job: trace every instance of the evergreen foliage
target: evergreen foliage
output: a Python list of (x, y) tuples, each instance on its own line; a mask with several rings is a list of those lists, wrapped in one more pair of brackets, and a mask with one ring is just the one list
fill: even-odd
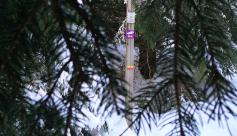
[[(237, 93), (236, 89), (231, 83), (228, 78), (233, 76), (236, 71), (236, 59), (235, 55), (237, 50), (236, 45), (236, 28), (237, 24), (236, 19), (237, 14), (236, 9), (237, 3), (233, 0), (189, 0), (191, 1), (183, 0), (169, 1), (147, 0), (136, 6), (137, 13), (136, 22), (136, 26), (145, 37), (152, 47), (162, 51), (157, 59), (156, 66), (163, 66), (157, 70), (158, 75), (156, 78), (164, 79), (160, 82), (156, 83), (156, 85), (141, 89), (140, 94), (133, 99), (133, 103), (140, 100), (141, 106), (137, 110), (136, 117), (134, 121), (135, 132), (139, 133), (143, 117), (149, 125), (152, 122), (158, 125), (166, 126), (168, 124), (174, 124), (174, 128), (166, 135), (199, 135), (199, 131), (197, 127), (197, 123), (194, 117), (194, 112), (201, 111), (208, 115), (213, 120), (217, 119), (220, 123), (223, 119), (227, 122), (228, 116), (232, 115), (236, 117), (236, 115), (230, 107), (231, 104), (237, 105)], [(173, 107), (169, 115), (163, 117), (161, 112), (169, 106)], [(156, 120), (164, 117), (166, 121), (161, 123)], [(204, 87), (200, 86), (200, 82), (204, 82)], [(198, 74), (199, 80), (194, 76)], [(204, 103), (199, 103), (201, 101)]]
[[(115, 54), (112, 46), (114, 33), (120, 24), (116, 24), (115, 15), (122, 17), (123, 13), (117, 14), (106, 8), (118, 2), (109, 0), (84, 0), (80, 3), (76, 0), (1, 0), (0, 5), (0, 126), (0, 135), (9, 136), (14, 135), (25, 136), (42, 135), (67, 136), (70, 129), (71, 135), (77, 135), (79, 126), (76, 122), (84, 123), (82, 117), (86, 115), (80, 109), (92, 100), (85, 89), (93, 90), (97, 94), (99, 86), (101, 102), (100, 106), (104, 105), (106, 109), (119, 114), (130, 114), (124, 108), (125, 103), (119, 95), (126, 96), (127, 92), (118, 82), (124, 82), (117, 73), (116, 68), (120, 60)], [(229, 115), (237, 116), (228, 105), (232, 104), (237, 105), (237, 96), (236, 89), (230, 82), (227, 77), (231, 77), (236, 72), (237, 58), (235, 57), (237, 40), (236, 36), (237, 22), (237, 3), (233, 0), (147, 0), (136, 6), (136, 25), (144, 39), (150, 44), (152, 48), (159, 52), (155, 65), (158, 74), (156, 78), (163, 80), (140, 90), (140, 94), (131, 101), (140, 105), (136, 110), (134, 122), (134, 130), (139, 133), (142, 123), (142, 117), (150, 125), (152, 121), (159, 125), (174, 124), (174, 128), (166, 135), (199, 135), (194, 113), (198, 111), (206, 113), (211, 119), (215, 119), (227, 121)], [(62, 93), (65, 87), (58, 82), (64, 70), (71, 74), (67, 93)], [(42, 88), (47, 94), (39, 100), (30, 99), (28, 93), (37, 91)], [(162, 110), (171, 110), (169, 115), (163, 117)], [(167, 122), (159, 122), (158, 118), (165, 118)], [(87, 130), (83, 128), (80, 134), (87, 134)], [(60, 94), (61, 98), (55, 99), (55, 94)], [(200, 87), (199, 82), (204, 82), (204, 87)], [(96, 83), (97, 88), (92, 88), (92, 83)], [(199, 80), (195, 75), (199, 72)], [(90, 88), (84, 88), (85, 84)], [(69, 55), (64, 54), (68, 51)]]
[[(8, 136), (13, 135), (27, 135), (31, 136), (36, 135), (67, 135), (69, 129), (73, 130), (75, 127), (79, 128), (75, 121), (83, 122), (77, 115), (85, 116), (81, 110), (82, 106), (89, 102), (90, 99), (82, 85), (86, 84), (90, 85), (93, 81), (102, 86), (101, 101), (101, 106), (104, 104), (107, 110), (110, 106), (110, 112), (116, 111), (119, 115), (123, 110), (120, 105), (124, 105), (124, 101), (117, 96), (121, 95), (126, 96), (126, 90), (117, 84), (124, 79), (119, 79), (117, 73), (114, 68), (119, 60), (117, 56), (112, 53), (113, 49), (110, 45), (112, 41), (112, 37), (110, 29), (111, 23), (99, 11), (105, 11), (104, 3), (99, 0), (88, 1), (84, 0), (80, 3), (75, 0), (70, 0), (66, 1), (60, 0), (34, 0), (30, 1), (26, 0), (12, 1), (4, 0), (0, 2), (1, 29), (0, 32), (1, 36), (0, 41), (0, 102), (0, 135)], [(63, 71), (68, 71), (72, 76), (67, 94), (62, 94), (63, 88), (57, 83)], [(39, 88), (43, 88), (47, 95), (38, 101), (34, 101), (25, 93), (36, 92)], [(54, 94), (61, 93), (61, 98), (55, 99)], [(70, 56), (63, 55), (65, 51), (69, 51)], [(95, 80), (93, 76), (98, 76), (99, 78)], [(75, 131), (70, 131), (71, 135)], [(69, 65), (72, 65), (71, 71)]]

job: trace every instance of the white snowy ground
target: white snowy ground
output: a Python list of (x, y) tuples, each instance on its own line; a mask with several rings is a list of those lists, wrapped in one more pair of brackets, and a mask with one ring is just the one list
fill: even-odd
[[(209, 135), (216, 136), (228, 136), (230, 135), (225, 123), (226, 122), (223, 122), (223, 126), (219, 126), (218, 122), (216, 121), (211, 121), (208, 123), (207, 124), (208, 118), (205, 114), (201, 114), (203, 122), (203, 126), (200, 125), (201, 124), (199, 119), (198, 115), (195, 116), (197, 121), (199, 122), (199, 127), (200, 132), (201, 136), (211, 136)], [(114, 125), (114, 130), (109, 133), (109, 135), (103, 135), (106, 136), (118, 136), (128, 127), (125, 119), (120, 116), (118, 116), (115, 114), (113, 114), (111, 118), (113, 119)], [(150, 131), (148, 126), (146, 125), (145, 124), (145, 129), (146, 133), (144, 133), (143, 127), (142, 130), (140, 132), (139, 136), (165, 136), (173, 127), (170, 125), (167, 126), (162, 129), (159, 127), (158, 129), (153, 123), (152, 126), (151, 131)], [(230, 130), (233, 136), (237, 136), (237, 119), (230, 116), (229, 120), (228, 121)], [(124, 133), (123, 136), (136, 136), (136, 134), (130, 129)], [(232, 82), (237, 88), (237, 74), (232, 81)], [(237, 107), (235, 107), (233, 106), (234, 111), (237, 113)], [(158, 121), (161, 122), (162, 122), (162, 120)]]

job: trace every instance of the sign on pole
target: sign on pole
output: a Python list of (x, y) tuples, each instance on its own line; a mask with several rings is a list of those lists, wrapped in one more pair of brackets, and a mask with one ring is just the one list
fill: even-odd
[(135, 23), (135, 12), (127, 12), (127, 23)]
[(129, 39), (134, 39), (134, 30), (126, 30), (126, 38)]
[(127, 66), (127, 70), (133, 70), (133, 66)]

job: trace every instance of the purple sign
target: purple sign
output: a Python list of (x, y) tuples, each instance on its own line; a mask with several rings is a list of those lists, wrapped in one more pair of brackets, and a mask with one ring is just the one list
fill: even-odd
[(134, 30), (126, 30), (126, 38), (129, 39), (134, 39)]

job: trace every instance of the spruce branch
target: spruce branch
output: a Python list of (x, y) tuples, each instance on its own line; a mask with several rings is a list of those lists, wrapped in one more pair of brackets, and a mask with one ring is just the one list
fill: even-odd
[[(85, 22), (89, 28), (90, 29), (92, 30), (92, 27), (89, 25), (90, 23), (88, 19), (88, 15), (89, 17), (88, 13), (85, 12), (85, 11), (80, 8), (79, 9), (80, 5), (77, 1), (78, 0), (68, 0), (76, 11), (79, 13), (77, 14), (80, 14), (85, 21)], [(107, 70), (109, 69), (106, 63), (105, 57), (102, 52), (99, 45), (98, 40), (98, 39), (95, 35), (94, 31), (91, 31), (92, 35), (92, 37), (93, 37), (95, 41), (95, 45), (97, 49), (96, 51), (97, 51), (99, 55), (102, 62), (104, 68)], [(110, 87), (110, 90), (111, 88), (113, 100), (115, 104), (117, 114), (119, 115), (120, 113), (118, 105), (116, 99), (116, 94), (115, 94), (113, 86), (111, 82), (109, 83)], [(108, 75), (109, 80), (111, 81), (111, 77), (112, 76)]]
[[(102, 53), (98, 43), (98, 38), (96, 38), (94, 33), (92, 31), (92, 36), (95, 40), (95, 45), (97, 49), (97, 51), (101, 59), (105, 69), (108, 70), (109, 69), (106, 63), (106, 61), (104, 55)], [(111, 82), (111, 77), (109, 74), (109, 79), (110, 81), (109, 82), (110, 88), (112, 92), (113, 101), (114, 101), (116, 109), (117, 114), (120, 115), (120, 113), (118, 105), (116, 99), (116, 94), (115, 94), (113, 86)]]
[(147, 103), (145, 106), (143, 106), (141, 113), (140, 111), (138, 115), (134, 120), (127, 128), (127, 129), (123, 131), (120, 135), (121, 136), (131, 127), (132, 127), (133, 124), (140, 118), (141, 118), (142, 114), (144, 114), (144, 112), (156, 98), (161, 92), (163, 89), (167, 87), (171, 84), (172, 84), (173, 80), (170, 80), (161, 87), (159, 89), (152, 97)]
[(77, 77), (77, 81), (75, 82), (74, 87), (70, 101), (70, 106), (68, 108), (68, 114), (66, 123), (65, 127), (64, 136), (67, 136), (67, 132), (69, 127), (70, 127), (70, 125), (72, 114), (72, 110), (74, 103), (73, 103), (75, 99), (75, 97), (78, 91), (82, 97), (86, 98), (85, 101), (89, 101), (89, 98), (82, 93), (80, 89), (81, 89), (82, 84), (84, 80), (84, 72), (82, 71), (81, 62), (79, 65), (80, 72)]
[[(41, 117), (41, 112), (40, 115), (39, 113), (35, 122), (31, 128), (31, 130), (29, 134), (29, 136), (33, 136), (36, 126), (37, 125), (39, 120)], [(48, 96), (48, 98), (49, 98), (49, 97)], [(46, 103), (46, 102), (45, 101), (45, 103)], [(44, 105), (45, 105), (45, 104), (44, 103)]]
[(72, 60), (76, 59), (73, 57), (75, 57), (74, 54), (75, 56), (74, 50), (70, 41), (70, 38), (66, 28), (66, 24), (65, 24), (63, 16), (63, 12), (59, 5), (58, 0), (52, 0), (52, 4), (54, 12), (60, 27), (61, 32), (66, 43), (67, 47), (69, 50), (71, 54), (72, 58)]
[(21, 37), (21, 35), (24, 31), (27, 26), (31, 21), (31, 20), (33, 17), (37, 12), (43, 4), (44, 0), (40, 0), (35, 6), (31, 12), (28, 16), (27, 18), (21, 27), (21, 28), (16, 35), (11, 43), (10, 47), (6, 56), (4, 60), (2, 60), (2, 62), (0, 64), (0, 76), (3, 70), (2, 66), (3, 66), (11, 55), (14, 49), (16, 44)]
[(180, 97), (179, 99), (180, 95), (180, 94), (178, 86), (178, 73), (179, 75), (178, 66), (178, 61), (179, 43), (180, 26), (180, 12), (181, 4), (182, 0), (176, 0), (175, 5), (176, 9), (175, 10), (175, 20), (176, 24), (175, 24), (174, 45), (175, 43), (174, 48), (174, 72), (173, 76), (175, 91), (175, 95), (177, 103), (177, 107), (179, 119), (180, 134), (181, 136), (185, 136), (185, 135), (182, 124), (181, 106)]
[(74, 103), (73, 103), (75, 99), (76, 94), (78, 93), (86, 100), (84, 101), (89, 101), (89, 99), (86, 95), (85, 96), (81, 90), (81, 86), (84, 80), (85, 75), (83, 71), (82, 70), (82, 66), (80, 60), (78, 59), (76, 54), (74, 50), (70, 40), (69, 35), (66, 29), (66, 25), (63, 18), (63, 12), (58, 3), (58, 0), (52, 0), (52, 2), (55, 14), (60, 26), (61, 31), (68, 48), (71, 54), (71, 57), (73, 62), (73, 66), (75, 71), (79, 72), (78, 76), (77, 77), (77, 81), (75, 81), (71, 99), (70, 100), (70, 105), (68, 108), (68, 114), (66, 123), (64, 132), (64, 136), (67, 136), (68, 129), (70, 125), (72, 114), (72, 110)]
[[(43, 105), (42, 104), (39, 108), (39, 112), (43, 107), (44, 109), (44, 107), (48, 101), (51, 97), (51, 96), (53, 93), (57, 83), (63, 71), (66, 67), (71, 61), (71, 59), (69, 59), (62, 67), (56, 78), (56, 82), (55, 80), (54, 84), (50, 90), (47, 95), (48, 95), (46, 99), (44, 100)], [(38, 122), (41, 117), (41, 111), (38, 115), (38, 116), (35, 122), (31, 128), (31, 132), (28, 134), (31, 136), (33, 136), (33, 134), (35, 130), (36, 126)]]
[(203, 19), (200, 12), (198, 8), (193, 0), (191, 0), (191, 3), (194, 9), (197, 14), (198, 17), (200, 21), (201, 27), (204, 33), (205, 37), (206, 38), (209, 49), (209, 52), (211, 56), (212, 67), (212, 71), (215, 70), (216, 66), (215, 68), (214, 58), (214, 54), (212, 46), (210, 42), (210, 40), (208, 36), (208, 34), (205, 27), (203, 20)]
[[(62, 14), (63, 16), (63, 12), (58, 3), (58, 0), (52, 0), (53, 8), (54, 8), (54, 12), (58, 21), (60, 26), (61, 32), (67, 45), (67, 47), (69, 50), (71, 54), (71, 58), (73, 62), (73, 66), (75, 71), (80, 72), (83, 79), (84, 75), (84, 72), (83, 72), (81, 67), (80, 67), (78, 71), (77, 65), (79, 64), (81, 66), (81, 64), (80, 60), (78, 60), (76, 53), (73, 48), (72, 43), (71, 43), (69, 35), (66, 28), (66, 24), (65, 23)], [(89, 101), (89, 98), (85, 95), (83, 93), (80, 89), (75, 90), (87, 101)], [(77, 82), (74, 83), (77, 84)]]
[(78, 0), (67, 0), (70, 4), (71, 2), (71, 5), (77, 12), (85, 21), (85, 22), (87, 25), (87, 27), (90, 27), (88, 28), (92, 30), (92, 26), (90, 26), (90, 22), (88, 18), (88, 16), (89, 16), (87, 12), (80, 8), (80, 4), (76, 1)]
[[(206, 109), (207, 110), (203, 112), (209, 116), (208, 122), (211, 119), (215, 119), (216, 113), (219, 122), (219, 124), (221, 120), (221, 116), (224, 116), (227, 126), (229, 130), (227, 120), (228, 118), (225, 111), (223, 110), (226, 109), (232, 116), (236, 117), (236, 115), (232, 109), (229, 107), (227, 101), (228, 103), (229, 99), (232, 104), (236, 104), (236, 101), (235, 103), (237, 97), (234, 95), (230, 95), (236, 93), (236, 89), (235, 88), (218, 70), (214, 62), (214, 48), (210, 41), (211, 36), (208, 36), (207, 30), (205, 28), (205, 24), (203, 20), (203, 18), (198, 7), (193, 0), (191, 0), (192, 7), (193, 7), (200, 21), (201, 27), (203, 31), (204, 35), (206, 39), (209, 50), (209, 53), (211, 57), (211, 62), (212, 64), (211, 69), (211, 73), (208, 78), (204, 89), (207, 90), (211, 87), (211, 90), (207, 96), (207, 100), (214, 99), (211, 101), (207, 102), (207, 105)], [(229, 45), (223, 45), (221, 48), (225, 50), (227, 49)], [(224, 35), (217, 35), (217, 39), (218, 38), (222, 36)], [(208, 114), (206, 111), (210, 110), (210, 113)], [(213, 106), (211, 105), (214, 100), (214, 106)], [(217, 53), (216, 58), (216, 59), (219, 57)], [(217, 44), (219, 43), (217, 42), (213, 42)], [(230, 131), (229, 131), (230, 135), (232, 135)], [(203, 104), (202, 108), (205, 105)], [(223, 32), (223, 28), (221, 31)], [(210, 107), (212, 106), (212, 108), (208, 108)], [(218, 26), (213, 26), (216, 27)]]
[(13, 82), (17, 85), (15, 87), (17, 88), (15, 89), (17, 93), (18, 97), (19, 98), (21, 107), (24, 114), (27, 114), (25, 106), (24, 107), (22, 96), (18, 86), (20, 84), (18, 84), (16, 79), (15, 78), (12, 74), (11, 72), (8, 73), (12, 76), (13, 80)]
[[(75, 97), (76, 93), (76, 89), (74, 88), (72, 95), (72, 97), (70, 101), (70, 106), (68, 108), (68, 114), (67, 118), (64, 132), (64, 136), (67, 136), (67, 132), (69, 127), (70, 127), (70, 125), (72, 114), (72, 110), (74, 103), (73, 104)], [(77, 85), (76, 83), (75, 85)], [(81, 84), (80, 85), (81, 87)]]

